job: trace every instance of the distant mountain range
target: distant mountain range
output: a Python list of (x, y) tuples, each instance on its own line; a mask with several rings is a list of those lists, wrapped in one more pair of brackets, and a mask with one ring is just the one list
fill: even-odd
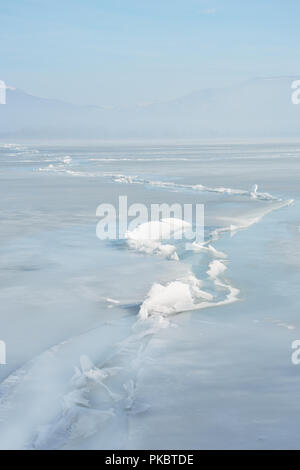
[(0, 138), (16, 138), (45, 139), (52, 138), (63, 139), (76, 138), (80, 139), (153, 138), (244, 138), (250, 137), (267, 138), (300, 138), (300, 105), (293, 105), (291, 99), (291, 85), (294, 80), (300, 79), (300, 75), (293, 77), (258, 78), (233, 87), (216, 89), (206, 89), (195, 92), (174, 100), (143, 105), (134, 105), (130, 107), (81, 106), (67, 103), (57, 100), (45, 99), (30, 95), (18, 89), (7, 89), (7, 105), (0, 105)]

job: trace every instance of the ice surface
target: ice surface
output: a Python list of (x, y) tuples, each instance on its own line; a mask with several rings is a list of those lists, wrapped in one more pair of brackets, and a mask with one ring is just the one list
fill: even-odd
[[(0, 367), (0, 447), (16, 449), (166, 448), (298, 448), (299, 371), (290, 361), (290, 346), (299, 329), (299, 180), (299, 144), (148, 145), (103, 145), (95, 147), (30, 146), (5, 142), (0, 148), (1, 181), (0, 338), (7, 344), (7, 365)], [(131, 202), (154, 203), (200, 203), (205, 205), (205, 239), (203, 243), (192, 242), (189, 250), (171, 235), (186, 228), (182, 219), (164, 219), (137, 227), (129, 232), (125, 243), (99, 241), (96, 237), (96, 207), (102, 202), (116, 204), (120, 194), (126, 194)]]

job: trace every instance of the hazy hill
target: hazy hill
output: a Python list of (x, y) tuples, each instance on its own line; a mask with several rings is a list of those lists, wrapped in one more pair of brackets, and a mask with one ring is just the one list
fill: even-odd
[(145, 105), (136, 105), (129, 107), (121, 107), (81, 106), (60, 101), (39, 98), (28, 94), (20, 90), (7, 90), (7, 105), (0, 105), (0, 137), (40, 138), (144, 138), (221, 137), (253, 137), (274, 138), (300, 137), (300, 105), (293, 105), (291, 101), (291, 82), (299, 77), (278, 77), (270, 78), (254, 79), (231, 88), (209, 89), (197, 91), (172, 101), (161, 102)]

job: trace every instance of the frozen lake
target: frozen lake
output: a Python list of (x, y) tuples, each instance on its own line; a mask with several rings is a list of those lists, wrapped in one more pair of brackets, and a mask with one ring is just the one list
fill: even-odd
[[(299, 202), (300, 143), (249, 144), (117, 144), (46, 146), (1, 143), (0, 148), (1, 241), (0, 248), (0, 339), (7, 344), (7, 365), (0, 365), (0, 448), (8, 449), (299, 449), (299, 415), (300, 367), (292, 364), (292, 342), (300, 338), (300, 270), (300, 225)], [(99, 240), (96, 236), (96, 209), (101, 202), (117, 205), (119, 195), (126, 195), (129, 203), (203, 204), (205, 211), (205, 243), (191, 251), (174, 242), (174, 256), (165, 256), (161, 246), (145, 250), (144, 244)]]

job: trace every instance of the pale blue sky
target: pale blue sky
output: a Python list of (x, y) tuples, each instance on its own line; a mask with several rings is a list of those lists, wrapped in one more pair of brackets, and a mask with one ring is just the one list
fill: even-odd
[(62, 99), (73, 102), (92, 104), (118, 104), (138, 103), (175, 98), (204, 87), (228, 85), (258, 76), (300, 75), (299, 51), (300, 45), (300, 0), (86, 0), (0, 0), (0, 78), (10, 84), (39, 96)]

